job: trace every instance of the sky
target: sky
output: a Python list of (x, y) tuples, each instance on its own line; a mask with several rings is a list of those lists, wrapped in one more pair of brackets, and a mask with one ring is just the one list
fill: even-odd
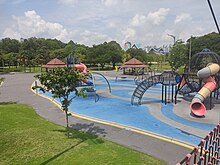
[[(122, 47), (127, 40), (133, 44), (141, 44), (141, 47), (150, 46), (160, 46), (173, 44), (173, 38), (167, 34), (173, 35), (177, 39), (185, 41), (192, 36), (201, 36), (213, 32), (218, 32), (208, 5), (207, 0), (0, 0), (0, 39), (8, 37), (16, 39), (35, 37), (40, 38), (55, 38), (63, 42), (67, 43), (71, 40), (76, 43), (83, 44), (89, 46), (102, 43), (106, 41), (117, 41)], [(218, 22), (220, 23), (220, 0), (210, 0)]]

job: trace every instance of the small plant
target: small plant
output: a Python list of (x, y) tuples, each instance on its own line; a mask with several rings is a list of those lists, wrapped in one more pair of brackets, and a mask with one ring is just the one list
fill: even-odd
[[(78, 89), (78, 83), (87, 77), (89, 75), (84, 75), (80, 74), (77, 70), (73, 69), (70, 70), (66, 68), (58, 68), (54, 69), (49, 72), (42, 73), (35, 76), (40, 82), (43, 85), (39, 86), (35, 86), (31, 88), (33, 89), (37, 89), (37, 88), (44, 92), (51, 92), (53, 98), (59, 98), (62, 105), (62, 110), (65, 112), (66, 116), (67, 134), (69, 138), (69, 122), (68, 117), (68, 116), (72, 115), (68, 112), (68, 108), (72, 101), (75, 97), (80, 96), (86, 97), (86, 94), (83, 92), (87, 89), (86, 88), (82, 88)], [(73, 92), (75, 92), (75, 95), (69, 95)]]

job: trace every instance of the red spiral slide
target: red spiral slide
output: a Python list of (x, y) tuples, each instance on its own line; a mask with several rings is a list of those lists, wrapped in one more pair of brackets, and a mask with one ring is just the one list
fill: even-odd
[[(79, 64), (74, 64), (74, 67), (78, 70), (83, 74), (87, 74), (87, 68), (85, 64), (81, 63)], [(88, 78), (82, 81), (88, 85), (93, 85), (93, 84)]]

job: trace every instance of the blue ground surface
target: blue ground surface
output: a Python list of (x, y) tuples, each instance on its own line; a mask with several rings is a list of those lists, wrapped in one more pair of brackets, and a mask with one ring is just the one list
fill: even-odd
[[(118, 80), (117, 82), (114, 80), (109, 80), (110, 84), (113, 89), (111, 94), (117, 96), (129, 99), (125, 100), (116, 98), (111, 98), (100, 96), (99, 101), (95, 103), (94, 98), (94, 93), (88, 93), (88, 97), (84, 98), (80, 97), (75, 98), (69, 108), (73, 112), (87, 116), (95, 118), (125, 125), (152, 132), (190, 143), (196, 145), (200, 142), (201, 138), (180, 130), (163, 122), (152, 116), (147, 107), (143, 105), (137, 106), (132, 106), (130, 102), (131, 94), (134, 90), (135, 86), (133, 80)], [(150, 100), (148, 101), (158, 102), (162, 108), (161, 110), (163, 115), (173, 120), (182, 124), (206, 130), (210, 130), (214, 128), (215, 125), (198, 123), (182, 118), (178, 116), (173, 113), (173, 104), (162, 104), (160, 100), (152, 97), (153, 98), (144, 98), (144, 100)], [(161, 85), (157, 85), (150, 88), (148, 92), (156, 94), (161, 94)], [(95, 79), (104, 83), (105, 84), (97, 84), (96, 86), (97, 90), (104, 88), (108, 88), (108, 85), (100, 78)], [(48, 96), (51, 96), (50, 92), (45, 94)], [(118, 90), (114, 90), (115, 87)]]

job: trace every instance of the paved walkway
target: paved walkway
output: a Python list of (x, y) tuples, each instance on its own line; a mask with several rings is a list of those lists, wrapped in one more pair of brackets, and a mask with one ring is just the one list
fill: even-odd
[[(171, 143), (151, 137), (137, 133), (124, 129), (109, 126), (74, 117), (70, 117), (70, 124), (73, 128), (86, 131), (103, 137), (106, 139), (139, 151), (146, 153), (153, 156), (165, 161), (169, 164), (175, 164), (182, 159), (185, 155), (191, 151), (190, 149)], [(4, 84), (0, 88), (0, 102), (15, 102), (23, 104), (27, 104), (33, 107), (39, 115), (43, 117), (52, 122), (65, 126), (65, 116), (63, 112), (51, 102), (48, 100), (33, 94), (30, 88), (31, 85), (34, 80), (34, 74), (25, 73), (27, 74), (15, 73), (17, 74), (12, 74), (0, 75), (0, 76), (5, 78)]]

